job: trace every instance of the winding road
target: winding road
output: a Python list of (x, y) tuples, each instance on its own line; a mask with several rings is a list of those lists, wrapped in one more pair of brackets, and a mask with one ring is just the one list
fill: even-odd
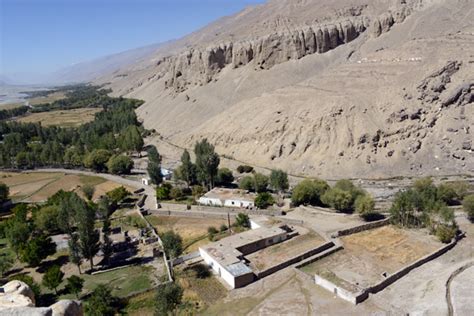
[[(448, 315), (450, 316), (454, 316), (455, 314), (455, 305), (454, 307), (453, 301), (452, 284), (455, 278), (470, 268), (474, 267), (474, 261), (464, 265), (453, 272), (448, 279), (446, 283), (446, 298), (448, 306)], [(472, 280), (467, 279), (469, 280), (466, 280), (467, 284), (467, 286), (473, 286), (472, 284)], [(468, 296), (472, 294), (472, 293), (468, 287), (467, 291), (466, 295)], [(474, 291), (473, 287), (470, 289)], [(456, 314), (460, 314), (461, 313), (456, 313)], [(465, 304), (460, 304), (463, 305)]]

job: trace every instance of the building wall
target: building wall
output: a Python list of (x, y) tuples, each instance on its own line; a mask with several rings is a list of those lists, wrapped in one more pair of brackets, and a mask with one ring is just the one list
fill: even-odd
[(241, 247), (236, 250), (239, 250), (243, 255), (247, 255), (272, 245), (278, 243), (287, 239), (287, 232), (283, 232), (278, 235), (273, 236), (268, 238), (259, 240), (248, 244)]
[(200, 198), (199, 201), (200, 204), (208, 205), (219, 206), (223, 206), (221, 200), (216, 198), (209, 198), (204, 196)]
[(217, 274), (226, 281), (227, 284), (233, 288), (235, 288), (235, 280), (234, 276), (230, 274), (227, 270), (211, 257), (206, 251), (201, 248), (200, 247), (199, 251), (203, 259), (213, 270)]
[(235, 199), (227, 199), (226, 201), (225, 199), (224, 205), (228, 207), (234, 207), (245, 208), (249, 208), (254, 206), (254, 203), (251, 201)]

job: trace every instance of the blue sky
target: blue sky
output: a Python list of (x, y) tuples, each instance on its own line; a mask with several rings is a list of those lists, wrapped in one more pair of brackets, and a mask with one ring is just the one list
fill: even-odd
[(30, 74), (48, 73), (68, 65), (125, 50), (178, 38), (195, 30), (222, 16), (233, 14), (251, 4), (266, 2), (262, 0), (0, 0), (0, 74), (10, 76)]

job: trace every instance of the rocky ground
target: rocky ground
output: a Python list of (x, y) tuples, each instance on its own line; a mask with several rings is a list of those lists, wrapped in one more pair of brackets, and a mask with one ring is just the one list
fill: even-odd
[(329, 3), (313, 0), (273, 0), (218, 21), (182, 39), (166, 45), (140, 62), (97, 80), (111, 87), (115, 94), (144, 99), (146, 103), (137, 110), (146, 127), (156, 129), (166, 140), (183, 147), (191, 147), (199, 138), (206, 137), (216, 144), (219, 152), (237, 160), (268, 168), (279, 167), (299, 176), (350, 177), (373, 178), (404, 175), (442, 175), (474, 172), (473, 138), (471, 128), (473, 124), (474, 47), (473, 2), (461, 0), (359, 0), (355, 1), (339, 0)]

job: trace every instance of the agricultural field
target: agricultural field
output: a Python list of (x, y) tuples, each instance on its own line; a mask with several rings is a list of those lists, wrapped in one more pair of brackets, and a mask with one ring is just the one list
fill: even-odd
[(362, 288), (366, 288), (383, 279), (383, 273), (391, 274), (441, 247), (441, 243), (434, 237), (421, 230), (413, 230), (401, 229), (394, 226), (385, 226), (346, 236), (341, 238), (344, 249), (306, 266), (301, 269), (311, 275), (318, 274), (329, 279), (342, 287), (352, 291)]
[(24, 123), (40, 123), (44, 126), (51, 126), (72, 127), (76, 127), (89, 122), (93, 121), (95, 114), (101, 111), (103, 109), (95, 108), (78, 108), (80, 109), (63, 110), (51, 111), (45, 112), (33, 113), (18, 118), (15, 120)]
[[(95, 191), (93, 199), (96, 199), (103, 195), (107, 192), (121, 186), (120, 184), (114, 182), (100, 177), (52, 172), (25, 172), (21, 173), (5, 172), (0, 172), (0, 181), (8, 185), (10, 189), (10, 195), (13, 200), (17, 202), (41, 202), (45, 201), (51, 196), (61, 189), (67, 191), (75, 191), (81, 195), (80, 187), (86, 185), (91, 185), (95, 187)], [(130, 192), (135, 189), (126, 187)]]
[(174, 217), (150, 215), (147, 218), (153, 226), (157, 229), (158, 233), (162, 233), (171, 230), (179, 234), (183, 239), (183, 243), (186, 253), (197, 251), (199, 247), (208, 243), (211, 242), (208, 237), (207, 229), (212, 226), (219, 230), (221, 225), (228, 225), (227, 220), (223, 219), (195, 218)]

